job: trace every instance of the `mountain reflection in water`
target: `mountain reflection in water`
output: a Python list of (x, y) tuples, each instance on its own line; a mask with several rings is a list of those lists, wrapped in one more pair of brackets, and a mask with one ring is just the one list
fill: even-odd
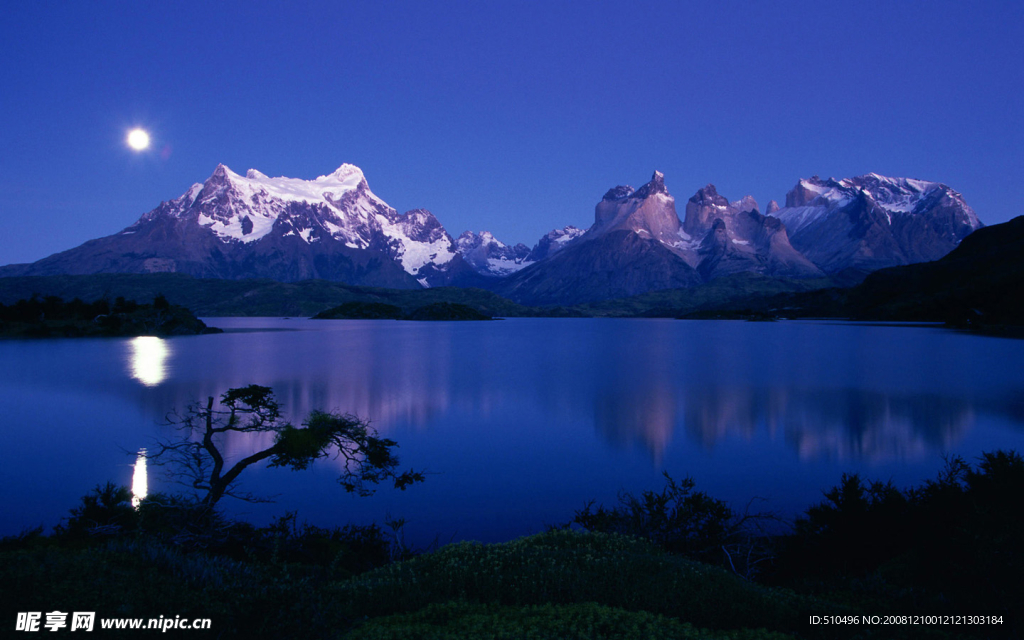
[[(229, 349), (216, 352), (219, 361), (210, 363), (216, 378), (164, 385), (145, 396), (154, 415), (254, 381), (271, 386), (291, 419), (297, 422), (314, 409), (341, 411), (365, 418), (385, 434), (399, 427), (424, 431), (453, 414), (481, 429), (502, 416), (526, 413), (592, 423), (594, 432), (614, 448), (646, 448), (654, 466), (660, 465), (671, 442), (683, 439), (709, 451), (725, 438), (751, 439), (760, 431), (786, 444), (802, 460), (884, 460), (921, 457), (949, 450), (971, 428), (979, 411), (1023, 424), (1021, 394), (995, 389), (926, 390), (928, 380), (913, 384), (852, 386), (861, 380), (837, 379), (830, 370), (768, 386), (750, 379), (749, 355), (732, 348), (721, 352), (689, 354), (683, 362), (662, 339), (593, 348), (571, 342), (555, 345), (542, 334), (532, 350), (481, 343), (479, 334), (465, 334), (460, 326), (407, 327), (412, 323), (358, 322), (329, 331), (247, 334), (245, 354)], [(235, 437), (231, 450), (239, 456), (270, 442), (268, 434)], [(728, 357), (738, 361), (725, 369), (736, 376), (719, 375)], [(281, 341), (296, 342), (298, 349), (265, 344)], [(899, 327), (876, 327), (878, 331), (916, 331)], [(789, 362), (774, 360), (773, 369), (785, 369)], [(850, 362), (838, 362), (828, 369), (850, 367)], [(826, 384), (812, 387), (815, 377)]]
[[(281, 504), (250, 512), (262, 518), (295, 508), (319, 525), (344, 524), (354, 517), (379, 521), (385, 509), (419, 523), (428, 539), (437, 533), (500, 540), (564, 520), (587, 500), (614, 500), (617, 492), (658, 486), (663, 469), (677, 476), (691, 475), (712, 495), (743, 502), (756, 494), (774, 496), (773, 508), (803, 509), (848, 470), (912, 483), (935, 474), (947, 454), (972, 457), (997, 448), (1024, 448), (1024, 341), (993, 340), (935, 329), (806, 322), (765, 323), (579, 319), (512, 319), (486, 323), (437, 323), (218, 318), (207, 323), (239, 332), (169, 339), (18, 341), (0, 342), (0, 398), (9, 424), (19, 424), (17, 445), (0, 453), (0, 479), (20, 488), (0, 498), (0, 512), (20, 515), (3, 523), (5, 534), (58, 518), (89, 488), (110, 479), (127, 485), (133, 465), (122, 455), (175, 435), (166, 424), (167, 413), (248, 384), (272, 386), (287, 419), (298, 424), (314, 409), (356, 414), (399, 443), (403, 466), (430, 470), (429, 481), (406, 492), (383, 491), (372, 499), (352, 502), (334, 485), (338, 461), (298, 474), (259, 468), (246, 473), (246, 489), (261, 495), (281, 494)], [(271, 444), (271, 433), (232, 437), (225, 448), (232, 459)], [(150, 490), (178, 490), (150, 468)], [(60, 481), (41, 476), (34, 470), (49, 463), (63, 470)]]
[(756, 389), (723, 387), (689, 388), (675, 394), (654, 386), (643, 399), (632, 396), (604, 396), (598, 400), (598, 429), (608, 441), (618, 443), (643, 442), (657, 464), (678, 429), (690, 441), (710, 450), (721, 440), (731, 437), (749, 440), (759, 431), (766, 431), (773, 439), (782, 438), (804, 460), (819, 458), (880, 460), (924, 455), (930, 452), (947, 450), (974, 421), (974, 410), (970, 400), (922, 395), (898, 395), (858, 389), (814, 390), (780, 388)]

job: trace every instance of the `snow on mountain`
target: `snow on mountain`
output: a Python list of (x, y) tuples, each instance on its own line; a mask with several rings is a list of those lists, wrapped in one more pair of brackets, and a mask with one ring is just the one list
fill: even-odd
[(490, 277), (506, 277), (558, 252), (587, 232), (571, 225), (560, 229), (554, 229), (541, 238), (532, 249), (520, 243), (513, 246), (507, 245), (498, 240), (488, 231), (483, 231), (478, 234), (469, 231), (465, 232), (456, 239), (457, 250), (466, 262), (479, 274)]
[(211, 231), (223, 242), (250, 244), (261, 240), (276, 230), (284, 237), (294, 236), (308, 244), (331, 238), (350, 248), (383, 250), (409, 274), (415, 277), (426, 264), (446, 265), (457, 253), (452, 239), (430, 211), (419, 209), (400, 215), (371, 191), (361, 169), (351, 164), (344, 164), (332, 173), (310, 180), (282, 177), (271, 178), (252, 168), (243, 177), (221, 164), (203, 185), (196, 184), (183, 196), (171, 202), (168, 208), (155, 210), (121, 233), (135, 233), (137, 227), (160, 215), (189, 220)]
[(533, 263), (527, 259), (530, 252), (529, 248), (520, 243), (513, 246), (509, 246), (496, 239), (489, 231), (483, 231), (478, 234), (467, 230), (456, 239), (456, 248), (466, 262), (479, 273), (486, 276), (504, 277), (521, 269)]
[(334, 172), (309, 180), (268, 176), (251, 168), (243, 177), (220, 164), (205, 182), (192, 185), (184, 194), (155, 208), (123, 231), (27, 265), (12, 265), (0, 269), (0, 275), (179, 272), (207, 278), (270, 278), (285, 281), (319, 278), (361, 285), (406, 288), (447, 285), (490, 287), (525, 303), (560, 304), (634, 294), (656, 289), (692, 286), (732, 272), (750, 271), (773, 276), (810, 277), (849, 271), (862, 273), (889, 266), (934, 260), (944, 256), (981, 223), (959, 193), (940, 183), (870, 174), (841, 180), (803, 179), (787, 194), (785, 208), (771, 200), (764, 216), (752, 196), (730, 202), (708, 184), (687, 201), (683, 221), (659, 171), (639, 189), (621, 185), (608, 190), (596, 206), (593, 226), (585, 231), (571, 226), (549, 232), (532, 248), (499, 242), (490, 232), (464, 233), (455, 241), (431, 212), (419, 209), (400, 214), (372, 192), (361, 169), (345, 163)]
[(790, 245), (785, 226), (780, 220), (759, 214), (757, 202), (750, 195), (732, 203), (717, 193), (713, 184), (700, 189), (686, 204), (685, 221), (680, 221), (673, 198), (666, 187), (663, 173), (655, 171), (650, 181), (635, 191), (631, 186), (618, 186), (608, 190), (595, 208), (595, 222), (585, 233), (548, 234), (549, 244), (565, 238), (565, 248), (555, 253), (536, 255), (537, 262), (508, 277), (496, 290), (516, 301), (532, 304), (564, 304), (633, 295), (653, 290), (695, 286), (720, 276), (747, 271), (768, 275), (803, 278), (822, 276), (822, 272)]
[(458, 284), (477, 285), (478, 277), (459, 256), (454, 241), (432, 213), (419, 209), (400, 214), (372, 192), (360, 168), (346, 163), (332, 173), (310, 180), (282, 177), (272, 178), (252, 168), (243, 177), (221, 164), (203, 184), (195, 184), (180, 197), (162, 204), (116, 235), (101, 238), (18, 269), (26, 275), (62, 273), (144, 273), (158, 271), (180, 272), (202, 277), (231, 278), (265, 277), (286, 281), (313, 278), (345, 281), (354, 284), (405, 288)]
[(568, 246), (574, 241), (585, 234), (587, 230), (578, 228), (574, 226), (570, 225), (560, 229), (554, 229), (541, 238), (531, 250), (525, 260), (532, 263), (541, 260), (562, 250)]
[(845, 269), (869, 271), (890, 266), (935, 260), (947, 254), (967, 235), (983, 225), (960, 194), (941, 183), (905, 178), (892, 178), (871, 173), (861, 176), (838, 180), (815, 177), (801, 180), (786, 196), (786, 206), (770, 213), (786, 224), (793, 245), (827, 273), (836, 273)]

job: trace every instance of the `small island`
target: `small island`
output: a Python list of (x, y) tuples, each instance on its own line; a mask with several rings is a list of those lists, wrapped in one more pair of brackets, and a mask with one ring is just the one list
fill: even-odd
[(397, 306), (385, 303), (354, 301), (337, 306), (314, 315), (312, 319), (401, 319), (403, 315), (402, 309)]
[(103, 298), (87, 304), (77, 297), (67, 302), (56, 296), (38, 297), (20, 300), (10, 306), (0, 304), (0, 338), (108, 337), (129, 337), (145, 335), (163, 337), (219, 333), (221, 329), (209, 327), (185, 307), (169, 303), (163, 295), (157, 295), (151, 304), (142, 304), (119, 297), (112, 302)]
[(314, 315), (312, 319), (387, 319), (421, 321), (466, 321), (493, 320), (493, 317), (467, 305), (448, 302), (438, 302), (418, 307), (406, 313), (400, 307), (384, 303), (366, 302), (349, 302)]

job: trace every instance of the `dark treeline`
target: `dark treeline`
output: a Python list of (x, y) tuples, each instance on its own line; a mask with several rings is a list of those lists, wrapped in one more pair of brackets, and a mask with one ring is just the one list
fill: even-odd
[(170, 304), (162, 294), (157, 294), (151, 304), (141, 304), (120, 296), (111, 301), (104, 297), (91, 302), (86, 302), (77, 297), (67, 302), (56, 296), (41, 297), (37, 295), (6, 305), (0, 304), (0, 337), (26, 338), (155, 335), (159, 336), (188, 335), (219, 332), (221, 330), (208, 327), (186, 308)]
[[(112, 302), (107, 299), (102, 298), (90, 303), (83, 301), (77, 297), (67, 302), (56, 296), (41, 297), (37, 295), (29, 299), (22, 299), (10, 305), (0, 304), (0, 321), (30, 323), (47, 321), (84, 320), (93, 320), (100, 316), (112, 314), (131, 314), (138, 310), (140, 305), (133, 300), (127, 300), (123, 297), (118, 297)], [(159, 309), (169, 309), (170, 305), (161, 294), (154, 299), (153, 307)]]

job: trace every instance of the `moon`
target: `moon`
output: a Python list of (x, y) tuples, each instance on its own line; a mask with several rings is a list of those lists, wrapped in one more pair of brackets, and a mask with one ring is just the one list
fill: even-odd
[(127, 139), (127, 144), (133, 149), (137, 151), (142, 151), (149, 147), (150, 141), (150, 136), (146, 131), (140, 128), (136, 128), (129, 132)]

